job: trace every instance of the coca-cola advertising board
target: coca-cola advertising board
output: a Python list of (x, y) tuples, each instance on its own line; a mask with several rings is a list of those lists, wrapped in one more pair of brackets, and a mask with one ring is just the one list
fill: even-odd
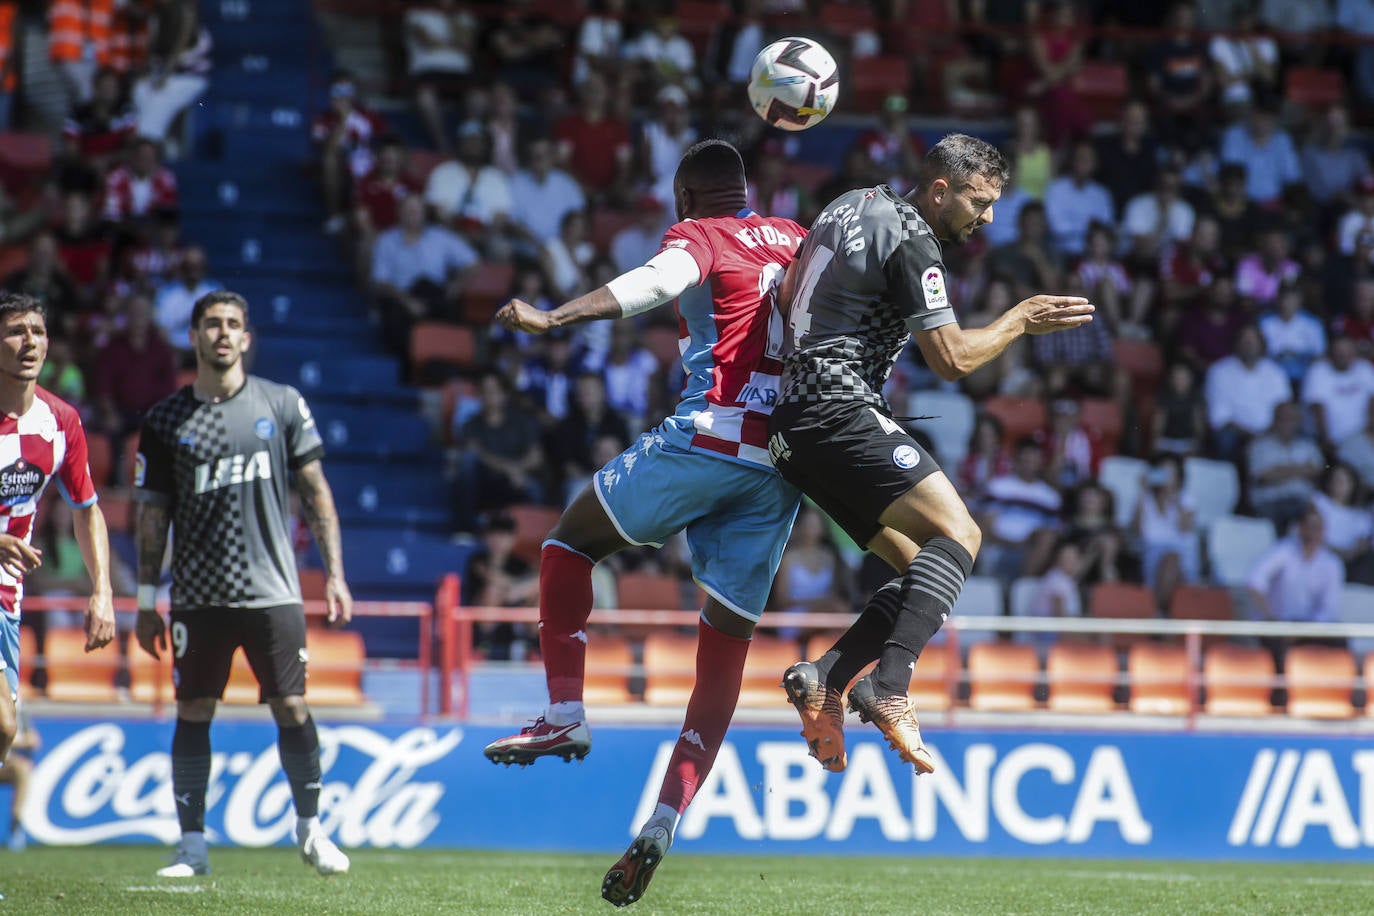
[[(1367, 861), (1374, 847), (1374, 752), (1360, 736), (929, 731), (938, 772), (917, 778), (874, 733), (852, 729), (847, 770), (840, 775), (823, 772), (791, 729), (743, 727), (732, 730), (712, 773), (679, 825), (674, 849), (697, 852), (1025, 855), (1348, 861)], [(483, 746), (509, 729), (457, 724), (321, 724), (323, 825), (344, 847), (442, 847), (612, 852), (621, 849), (653, 808), (673, 746), (695, 735), (664, 726), (594, 728), (593, 753), (581, 764), (548, 759), (528, 768), (494, 766), (481, 755)], [(48, 719), (39, 723), (45, 747), (34, 773), (24, 821), (32, 840), (48, 844), (175, 842), (178, 830), (170, 779), (171, 722)], [(213, 842), (254, 847), (289, 842), (295, 819), (270, 722), (216, 722), (206, 830)]]

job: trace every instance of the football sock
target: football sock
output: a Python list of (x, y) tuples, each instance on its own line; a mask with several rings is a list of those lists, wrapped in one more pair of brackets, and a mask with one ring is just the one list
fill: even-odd
[(296, 837), (298, 842), (302, 841), (312, 832), (319, 828), (319, 821), (318, 816), (306, 817), (298, 817), (296, 827)]
[(891, 633), (901, 607), (902, 577), (897, 577), (880, 587), (869, 600), (860, 616), (824, 655), (815, 662), (821, 681), (831, 688), (843, 692), (862, 669), (880, 656), (885, 641)]
[(959, 543), (947, 537), (937, 536), (929, 540), (909, 566), (903, 582), (902, 608), (884, 645), (875, 674), (874, 687), (883, 694), (907, 694), (914, 664), (924, 646), (940, 628), (955, 604), (973, 565), (973, 558)]
[(197, 722), (177, 718), (172, 744), (172, 782), (180, 827), (183, 835), (190, 833), (203, 834), (207, 791), (211, 765), (210, 722)]
[(318, 734), (313, 718), (308, 715), (303, 725), (294, 727), (279, 726), (279, 757), (290, 787), (298, 818), (315, 818), (318, 813), (318, 802), (321, 786), (321, 769)]
[(562, 718), (570, 711), (558, 704), (570, 702), (581, 704), (585, 672), (586, 638), (585, 626), (591, 611), (593, 598), (591, 574), (594, 563), (589, 557), (555, 541), (546, 541), (541, 552), (540, 581), (540, 647), (545, 667), (550, 703), (550, 724), (569, 724), (573, 721), (556, 721), (555, 716)]
[(658, 800), (680, 813), (686, 809), (699, 786), (709, 773), (727, 730), (738, 700), (750, 640), (726, 635), (702, 619), (699, 623), (695, 680), (680, 735), (671, 755)]

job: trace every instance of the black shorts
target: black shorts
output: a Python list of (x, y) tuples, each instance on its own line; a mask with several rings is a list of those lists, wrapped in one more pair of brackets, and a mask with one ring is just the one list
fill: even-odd
[(172, 611), (169, 642), (173, 655), (173, 681), (177, 700), (221, 698), (230, 675), (234, 652), (240, 645), (259, 685), (259, 702), (304, 694), (306, 678), (306, 626), (302, 604), (293, 604), (261, 609), (218, 608)]
[(941, 469), (933, 457), (894, 420), (874, 406), (858, 401), (827, 401), (808, 404), (787, 403), (775, 407), (769, 423), (770, 451), (779, 473), (819, 505), (861, 547), (865, 547), (882, 528), (879, 517), (896, 500), (923, 479)]

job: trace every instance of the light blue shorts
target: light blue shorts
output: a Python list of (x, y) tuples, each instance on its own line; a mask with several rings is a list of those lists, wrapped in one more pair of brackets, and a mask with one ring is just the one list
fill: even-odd
[(598, 471), (594, 478), (595, 494), (620, 535), (631, 544), (660, 547), (667, 538), (684, 530), (693, 557), (693, 579), (711, 596), (746, 619), (757, 621), (765, 608), (774, 577), (798, 511), (801, 492), (771, 471), (672, 446), (657, 431), (643, 434), (637, 442)]
[(0, 609), (0, 669), (4, 674), (12, 697), (17, 699), (19, 687), (19, 616)]

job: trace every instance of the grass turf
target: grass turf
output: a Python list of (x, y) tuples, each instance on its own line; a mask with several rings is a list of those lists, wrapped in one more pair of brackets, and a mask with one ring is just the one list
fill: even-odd
[[(703, 856), (669, 854), (642, 901), (628, 909), (634, 914), (827, 914), (960, 914), (1133, 913), (1336, 914), (1370, 912), (1374, 883), (1367, 868), (1351, 865), (1157, 863), (1084, 860), (979, 860), (975, 859)], [(343, 914), (560, 914), (611, 913), (614, 908), (600, 898), (600, 880), (615, 856), (423, 851), (356, 851), (352, 875), (324, 880), (306, 868), (291, 849), (212, 849), (213, 876), (176, 882), (154, 877), (165, 849), (104, 846), (72, 849), (33, 849), (21, 854), (0, 854), (0, 913), (211, 913), (219, 915), (278, 913)]]

